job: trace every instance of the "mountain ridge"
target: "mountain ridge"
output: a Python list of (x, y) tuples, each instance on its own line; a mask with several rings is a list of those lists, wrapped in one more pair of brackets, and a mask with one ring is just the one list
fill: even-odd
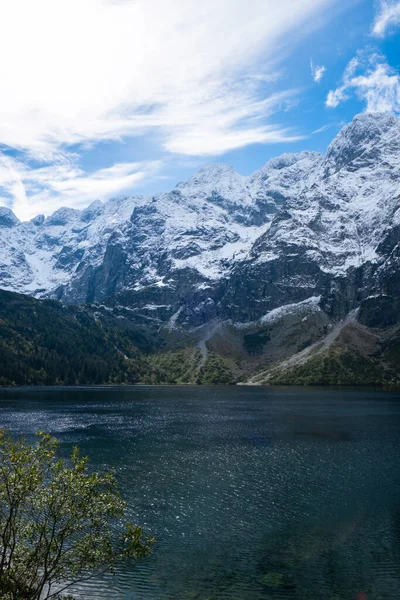
[[(313, 152), (281, 155), (248, 177), (240, 175), (229, 165), (209, 165), (170, 192), (150, 197), (117, 197), (103, 204), (96, 201), (81, 211), (62, 207), (45, 219), (39, 216), (29, 222), (19, 223), (9, 210), (0, 220), (0, 236), (3, 248), (0, 252), (0, 284), (3, 288), (40, 297), (52, 297), (68, 303), (86, 303), (129, 293), (129, 306), (145, 305), (169, 307), (158, 316), (162, 321), (173, 316), (187, 301), (189, 308), (181, 312), (181, 323), (198, 322), (190, 307), (195, 301), (199, 306), (207, 299), (204, 290), (211, 289), (210, 300), (218, 303), (225, 279), (247, 263), (259, 277), (257, 266), (290, 255), (303, 253), (309, 268), (338, 276), (377, 258), (376, 249), (383, 240), (382, 231), (399, 224), (400, 216), (388, 199), (398, 191), (399, 169), (397, 165), (400, 132), (399, 119), (386, 114), (364, 115), (358, 116), (340, 132), (329, 146), (325, 157)], [(184, 296), (174, 288), (182, 285), (182, 278), (187, 283)], [(222, 303), (205, 321), (221, 312)], [(288, 299), (283, 297), (276, 300), (274, 308)], [(2, 220), (7, 219), (6, 227), (1, 227)]]
[[(235, 362), (239, 377), (299, 352), (304, 344), (313, 344), (355, 309), (363, 326), (379, 330), (398, 325), (400, 317), (400, 118), (387, 114), (360, 114), (337, 134), (324, 155), (308, 151), (276, 157), (250, 176), (241, 176), (230, 165), (210, 164), (169, 192), (150, 196), (117, 197), (104, 203), (95, 201), (82, 211), (62, 207), (47, 218), (40, 216), (22, 224), (8, 208), (0, 209), (0, 287), (10, 291), (59, 300), (68, 305), (86, 305), (128, 323), (153, 328), (169, 339), (172, 335), (213, 352)], [(279, 314), (286, 337), (268, 328)], [(309, 332), (292, 316), (296, 313), (307, 319)], [(248, 350), (253, 342), (261, 350), (259, 359)], [(222, 343), (222, 330), (233, 346)], [(289, 339), (297, 330), (298, 340)]]

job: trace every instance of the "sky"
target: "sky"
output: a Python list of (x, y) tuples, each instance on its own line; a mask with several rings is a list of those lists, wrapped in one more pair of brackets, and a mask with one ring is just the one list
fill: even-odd
[(211, 162), (228, 163), (245, 176), (280, 154), (305, 150), (324, 151), (341, 127), (362, 111), (400, 113), (400, 0), (201, 0), (6, 0), (0, 6), (0, 206), (11, 208), (22, 221), (43, 213), (47, 215), (61, 207), (84, 208), (93, 201), (122, 195), (151, 194), (169, 190)]

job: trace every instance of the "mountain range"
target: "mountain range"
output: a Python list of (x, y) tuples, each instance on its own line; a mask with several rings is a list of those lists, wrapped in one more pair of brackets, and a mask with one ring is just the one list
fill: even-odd
[(48, 217), (40, 215), (28, 222), (20, 222), (9, 208), (0, 207), (0, 288), (7, 291), (60, 302), (65, 306), (80, 306), (97, 323), (106, 321), (119, 331), (135, 330), (140, 338), (152, 341), (135, 349), (146, 356), (185, 351), (189, 361), (187, 382), (195, 381), (210, 364), (228, 380), (255, 383), (363, 383), (395, 385), (399, 384), (400, 272), (400, 118), (389, 114), (360, 114), (337, 134), (324, 155), (312, 152), (284, 154), (246, 178), (224, 163), (209, 165), (170, 192), (151, 196), (118, 197), (103, 203), (97, 201), (81, 211), (63, 207)]

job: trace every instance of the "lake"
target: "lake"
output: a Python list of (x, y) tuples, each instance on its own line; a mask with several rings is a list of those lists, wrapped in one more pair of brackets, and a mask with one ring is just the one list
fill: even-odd
[(400, 599), (400, 394), (379, 391), (288, 388), (180, 386), (176, 387), (90, 388), (33, 388), (0, 390), (0, 423), (13, 434), (31, 437), (39, 428), (59, 437), (63, 454), (77, 443), (96, 468), (115, 467), (123, 496), (128, 501), (130, 518), (143, 525), (158, 540), (151, 558), (139, 564), (123, 564), (121, 574), (88, 584), (80, 592), (81, 599), (146, 600), (266, 600), (276, 599), (313, 600)]

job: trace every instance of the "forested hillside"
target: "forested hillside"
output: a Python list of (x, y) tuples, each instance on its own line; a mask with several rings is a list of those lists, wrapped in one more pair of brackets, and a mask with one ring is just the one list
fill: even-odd
[(7, 384), (88, 384), (137, 382), (144, 373), (146, 368), (136, 347), (134, 336), (106, 326), (84, 307), (69, 307), (52, 300), (38, 301), (33, 298), (0, 290), (0, 384)]
[[(399, 339), (400, 331), (398, 325), (382, 329), (365, 327), (355, 319), (332, 326), (325, 324), (326, 317), (320, 312), (313, 313), (296, 310), (294, 314), (285, 313), (277, 320), (249, 330), (235, 330), (229, 325), (215, 329), (214, 334), (207, 338), (207, 330), (198, 329), (185, 333), (160, 327), (141, 326), (94, 305), (68, 306), (54, 300), (37, 300), (31, 297), (0, 290), (0, 385), (187, 384), (232, 384), (246, 381), (259, 384), (310, 385), (388, 385), (396, 387), (400, 384)], [(310, 337), (311, 329), (315, 335)]]
[(158, 334), (156, 347), (149, 333), (130, 327), (127, 323), (100, 313), (90, 306), (82, 307), (65, 306), (54, 300), (37, 300), (31, 297), (0, 290), (0, 385), (48, 385), (123, 384), (234, 383), (235, 377), (223, 358), (211, 356), (202, 366), (200, 351), (193, 346), (163, 349), (163, 336)]

